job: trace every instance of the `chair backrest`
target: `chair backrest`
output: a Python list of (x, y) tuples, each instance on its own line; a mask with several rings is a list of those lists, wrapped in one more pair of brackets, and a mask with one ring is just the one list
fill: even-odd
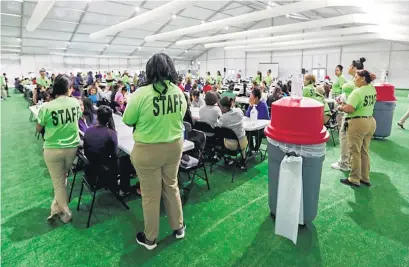
[(216, 127), (214, 128), (217, 138), (223, 139), (227, 139), (236, 140), (238, 143), (239, 141), (237, 136), (232, 129), (223, 127)]
[(192, 125), (188, 122), (183, 122), (183, 124), (185, 128), (185, 132), (188, 133), (191, 131), (192, 131)]
[(206, 136), (204, 132), (198, 130), (192, 129), (188, 134), (188, 140), (194, 143), (195, 145), (195, 149), (198, 149), (203, 155), (206, 145)]
[(209, 125), (208, 123), (204, 122), (197, 121), (194, 125), (194, 129), (201, 131), (205, 133), (215, 133), (215, 132), (214, 128)]

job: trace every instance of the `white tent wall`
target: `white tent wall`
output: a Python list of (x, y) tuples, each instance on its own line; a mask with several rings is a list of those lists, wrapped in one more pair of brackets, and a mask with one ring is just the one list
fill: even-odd
[(259, 62), (268, 62), (279, 63), (279, 75), (280, 79), (287, 79), (291, 74), (298, 73), (304, 67), (309, 73), (314, 68), (325, 68), (327, 73), (332, 79), (336, 78), (334, 72), (336, 65), (340, 64), (344, 66), (344, 73), (347, 79), (352, 79), (347, 73), (348, 68), (353, 60), (358, 60), (362, 57), (366, 57), (365, 68), (375, 73), (380, 78), (384, 70), (389, 72), (388, 81), (392, 83), (398, 88), (402, 88), (409, 89), (409, 53), (409, 46), (398, 42), (383, 41), (371, 42), (373, 43), (332, 47), (328, 48), (309, 50), (266, 52), (244, 52), (240, 50), (230, 50), (226, 51), (222, 48), (213, 48), (206, 52), (197, 59), (201, 64), (201, 74), (209, 70), (213, 76), (216, 70), (223, 71), (224, 67), (231, 69), (240, 70), (246, 76), (255, 76)]

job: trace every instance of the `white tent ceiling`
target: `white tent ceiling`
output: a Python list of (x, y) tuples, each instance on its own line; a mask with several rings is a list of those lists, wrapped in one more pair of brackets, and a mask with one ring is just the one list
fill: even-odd
[[(149, 23), (141, 25), (136, 24), (133, 27), (99, 39), (90, 39), (90, 34), (122, 22), (165, 4), (170, 1), (100, 1), (96, 0), (72, 1), (56, 1), (54, 5), (36, 30), (29, 32), (25, 28), (38, 2), (33, 0), (15, 0), (13, 1), (1, 1), (1, 54), (9, 53), (26, 54), (61, 54), (96, 55), (130, 57), (149, 56), (155, 53), (163, 51), (175, 58), (189, 60), (198, 57), (206, 51), (203, 43), (192, 45), (176, 45), (176, 41), (221, 34), (231, 33), (266, 27), (266, 21), (253, 21), (234, 26), (230, 26), (226, 29), (213, 29), (209, 31), (193, 33), (166, 40), (159, 40), (147, 42), (143, 39), (147, 36), (154, 35), (193, 26), (200, 25), (204, 22), (209, 22), (233, 17), (269, 8), (273, 9), (277, 6), (291, 4), (291, 1), (190, 1), (188, 5), (177, 12), (175, 17), (170, 14), (164, 15), (159, 19)], [(293, 14), (287, 21), (295, 23), (363, 12), (362, 8), (348, 6), (321, 8)], [(395, 5), (402, 14), (409, 15), (409, 3), (405, 1), (396, 1)], [(272, 19), (268, 19), (268, 26), (272, 25)], [(274, 20), (274, 26), (281, 23)], [(352, 25), (337, 25), (337, 27), (350, 26)]]

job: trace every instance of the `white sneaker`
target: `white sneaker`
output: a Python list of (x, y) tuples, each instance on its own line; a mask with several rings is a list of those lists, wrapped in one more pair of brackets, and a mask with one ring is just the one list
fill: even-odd
[(175, 235), (177, 239), (183, 239), (185, 236), (186, 225), (184, 225), (181, 229), (177, 230), (174, 231), (174, 235)]
[(346, 172), (350, 170), (351, 169), (340, 166), (338, 162), (331, 164), (331, 168), (338, 170), (340, 170)]
[(65, 212), (59, 215), (59, 219), (64, 223), (66, 224), (72, 220), (72, 214), (69, 212)]

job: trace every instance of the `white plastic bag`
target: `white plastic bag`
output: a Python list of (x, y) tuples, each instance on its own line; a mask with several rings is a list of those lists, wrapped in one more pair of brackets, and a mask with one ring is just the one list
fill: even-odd
[(303, 215), (303, 197), (302, 190), (303, 192), (302, 179), (302, 157), (296, 156), (285, 156), (281, 163), (280, 167), (278, 187), (275, 229), (275, 234), (291, 239), (295, 245), (297, 241), (299, 223), (300, 224), (304, 224)]

